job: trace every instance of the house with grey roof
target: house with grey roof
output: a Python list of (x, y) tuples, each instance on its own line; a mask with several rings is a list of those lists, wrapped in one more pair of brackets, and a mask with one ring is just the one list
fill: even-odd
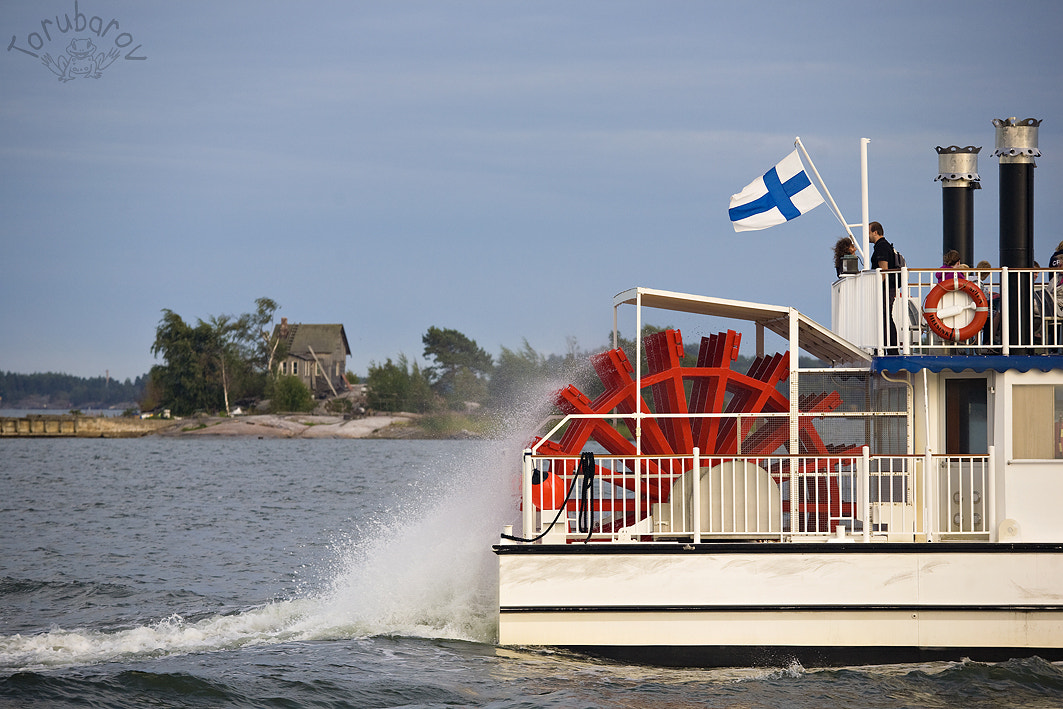
[(280, 375), (296, 376), (317, 396), (335, 396), (349, 388), (345, 377), (346, 359), (351, 353), (343, 324), (309, 324), (303, 323), (289, 324), (287, 318), (282, 318), (280, 324), (275, 327), (273, 337), (283, 355), (275, 366)]

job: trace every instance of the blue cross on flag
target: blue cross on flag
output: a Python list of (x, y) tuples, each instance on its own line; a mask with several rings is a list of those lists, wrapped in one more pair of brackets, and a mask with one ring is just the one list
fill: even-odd
[(795, 150), (764, 175), (754, 180), (739, 193), (731, 196), (729, 215), (736, 232), (763, 229), (794, 219), (823, 203), (824, 199), (812, 184), (801, 162), (798, 151)]

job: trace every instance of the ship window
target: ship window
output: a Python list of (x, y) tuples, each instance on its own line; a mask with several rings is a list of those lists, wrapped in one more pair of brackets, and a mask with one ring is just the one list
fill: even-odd
[(1013, 457), (1019, 459), (1063, 459), (1063, 385), (1015, 385), (1013, 389)]
[(956, 378), (946, 380), (946, 453), (953, 455), (985, 455), (988, 451), (987, 382), (985, 378)]

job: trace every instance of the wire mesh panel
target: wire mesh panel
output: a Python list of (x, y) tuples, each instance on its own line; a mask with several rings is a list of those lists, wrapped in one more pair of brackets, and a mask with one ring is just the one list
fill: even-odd
[(823, 444), (822, 449), (808, 452), (856, 455), (864, 445), (869, 446), (872, 454), (889, 454), (902, 455), (908, 452), (908, 427), (909, 413), (908, 389), (902, 384), (888, 381), (866, 370), (812, 370), (799, 372), (799, 388), (801, 418), (813, 426)]

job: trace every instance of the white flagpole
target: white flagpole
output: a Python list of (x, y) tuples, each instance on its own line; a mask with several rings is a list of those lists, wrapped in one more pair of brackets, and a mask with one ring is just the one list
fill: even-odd
[[(864, 251), (870, 258), (869, 226), (870, 222), (869, 217), (868, 161), (867, 157), (867, 149), (870, 139), (861, 138), (861, 189), (863, 230), (862, 228), (862, 246)], [(873, 269), (873, 265), (867, 260), (865, 260), (865, 269)]]
[[(795, 144), (800, 150), (824, 193), (833, 212), (860, 253), (866, 269), (869, 257), (867, 231), (867, 196), (866, 163), (866, 142), (864, 148), (862, 164), (863, 176), (863, 200), (865, 220), (863, 225), (851, 225), (847, 224), (836, 203), (799, 137), (795, 137)], [(851, 226), (864, 226), (862, 239), (858, 241), (851, 231)]]

